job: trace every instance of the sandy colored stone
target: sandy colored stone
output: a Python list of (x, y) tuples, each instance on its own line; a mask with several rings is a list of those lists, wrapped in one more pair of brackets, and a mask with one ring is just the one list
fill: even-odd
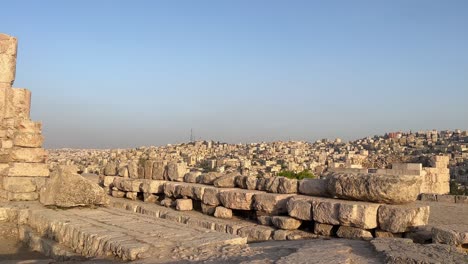
[(293, 194), (297, 193), (298, 189), (298, 180), (296, 179), (291, 179), (284, 177), (280, 177), (279, 180), (278, 189), (277, 187), (277, 192), (283, 194)]
[(17, 193), (23, 193), (32, 192), (36, 191), (37, 187), (36, 184), (35, 177), (3, 177), (3, 183), (2, 185), (5, 190), (10, 192)]
[(393, 233), (399, 233), (408, 231), (412, 228), (420, 226), (427, 225), (429, 220), (430, 208), (429, 206), (415, 205), (380, 205), (378, 212), (378, 220), (380, 229)]
[(397, 175), (361, 174), (352, 174), (336, 173), (329, 176), (328, 190), (331, 195), (339, 198), (353, 200), (376, 202), (390, 204), (400, 204), (412, 202), (417, 200), (422, 182), (421, 176)]
[(191, 199), (177, 199), (176, 202), (176, 210), (181, 211), (189, 211), (193, 210), (193, 203)]
[(219, 193), (219, 199), (222, 205), (227, 208), (231, 209), (246, 210), (252, 210), (253, 208), (253, 198), (256, 193), (260, 193), (260, 192), (252, 190), (245, 190), (237, 189), (239, 190), (224, 191)]
[(314, 222), (314, 234), (320, 235), (323, 236), (332, 236), (334, 235), (333, 230), (334, 226), (333, 225), (318, 223), (319, 222)]
[(49, 171), (48, 166), (47, 164), (35, 163), (12, 163), (9, 168), (7, 176), (14, 177), (48, 177), (49, 175)]
[(358, 228), (345, 226), (341, 226), (338, 228), (337, 235), (338, 237), (350, 239), (372, 239), (373, 237), (370, 231)]
[(167, 175), (167, 167), (164, 161), (159, 160), (155, 160), (153, 163), (152, 175), (152, 179), (155, 180), (164, 180)]
[(13, 145), (18, 147), (35, 148), (39, 148), (42, 146), (43, 142), (44, 139), (42, 135), (38, 133), (30, 133), (16, 132), (13, 141)]
[(11, 36), (4, 34), (0, 34), (0, 83), (5, 83), (9, 85), (12, 85), (15, 79), (16, 67), (17, 42), (17, 39)]
[(167, 181), (150, 180), (147, 180), (143, 181), (140, 187), (141, 191), (145, 193), (149, 193), (158, 194), (164, 193), (164, 185), (166, 182)]
[(39, 163), (43, 163), (46, 161), (47, 157), (47, 151), (41, 148), (13, 148), (10, 155), (11, 161), (18, 162)]
[(253, 196), (254, 201), (253, 208), (254, 210), (270, 214), (283, 214), (288, 212), (287, 204), (288, 200), (295, 194), (283, 194), (263, 193), (258, 193)]
[(105, 205), (109, 203), (109, 198), (103, 189), (96, 184), (89, 181), (72, 171), (68, 170), (66, 166), (59, 166), (52, 172), (48, 182), (40, 191), (40, 202), (45, 205), (54, 205), (60, 207), (73, 207), (80, 206), (101, 205)]
[(235, 187), (235, 180), (237, 175), (226, 175), (222, 176), (213, 181), (213, 185), (216, 187), (221, 188), (231, 188)]
[(5, 111), (4, 116), (5, 118), (24, 119), (29, 119), (30, 115), (31, 101), (31, 93), (29, 90), (21, 88), (6, 89), (6, 96)]
[(209, 173), (201, 174), (199, 177), (200, 183), (209, 185), (213, 185), (214, 181), (222, 176), (223, 175), (217, 172), (207, 172)]
[(280, 229), (289, 230), (294, 230), (299, 228), (302, 223), (302, 221), (296, 219), (291, 217), (285, 216), (272, 216), (271, 220), (274, 226)]
[(232, 218), (233, 214), (231, 209), (220, 206), (218, 206), (215, 208), (214, 215), (216, 218), (224, 218), (228, 219)]
[(178, 163), (172, 162), (167, 164), (167, 175), (169, 180), (174, 181), (178, 181), (182, 182), (184, 176), (187, 171), (187, 168), (185, 163)]
[(312, 204), (311, 200), (303, 198), (299, 196), (293, 196), (288, 200), (287, 205), (288, 214), (293, 217), (301, 220), (305, 220), (308, 221), (313, 220), (312, 211)]
[(200, 180), (198, 179), (201, 174), (201, 172), (197, 171), (193, 171), (186, 173), (184, 176), (184, 182), (191, 183), (196, 183)]
[(125, 198), (132, 200), (138, 200), (138, 193), (136, 192), (127, 191), (125, 194)]
[(306, 195), (323, 197), (327, 197), (329, 196), (328, 189), (328, 181), (325, 179), (303, 179), (305, 180), (300, 180), (298, 184), (298, 193)]

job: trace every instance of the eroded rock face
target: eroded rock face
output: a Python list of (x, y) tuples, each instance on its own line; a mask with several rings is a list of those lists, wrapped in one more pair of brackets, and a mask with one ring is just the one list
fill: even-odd
[(328, 190), (331, 195), (342, 199), (366, 201), (390, 204), (401, 204), (416, 201), (419, 194), (420, 187), (422, 183), (422, 178), (418, 176), (414, 176), (404, 175), (400, 176), (388, 175), (364, 174), (352, 174), (336, 173), (329, 176), (328, 183)]
[(45, 205), (52, 205), (60, 207), (74, 207), (81, 206), (104, 205), (109, 204), (109, 199), (104, 190), (98, 185), (87, 180), (78, 174), (72, 169), (66, 166), (59, 166), (51, 173), (49, 181), (40, 191), (40, 202)]

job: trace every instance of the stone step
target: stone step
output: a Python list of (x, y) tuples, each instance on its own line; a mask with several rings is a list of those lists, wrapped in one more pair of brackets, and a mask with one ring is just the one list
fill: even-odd
[(28, 224), (39, 236), (52, 239), (72, 249), (80, 255), (91, 257), (117, 257), (123, 260), (132, 260), (150, 257), (161, 257), (174, 256), (175, 251), (191, 252), (195, 253), (206, 247), (221, 247), (227, 245), (246, 244), (246, 238), (221, 233), (197, 227), (189, 227), (183, 224), (133, 213), (127, 210), (99, 208), (97, 209), (73, 209), (65, 210), (35, 209), (29, 210)]
[(312, 238), (318, 237), (311, 233), (299, 230), (278, 230), (270, 226), (260, 225), (255, 222), (237, 218), (227, 219), (216, 218), (196, 211), (178, 211), (152, 203), (147, 203), (140, 201), (135, 201), (111, 197), (110, 202), (110, 206), (114, 208), (118, 208), (145, 215), (150, 217), (161, 218), (172, 221), (189, 225), (191, 227), (198, 227), (247, 238), (247, 242), (256, 242), (272, 240), (292, 240)]
[(40, 252), (47, 256), (52, 258), (57, 261), (81, 261), (86, 260), (86, 258), (74, 252), (69, 248), (51, 239), (46, 238), (41, 236), (31, 228), (23, 225), (18, 228), (19, 229), (18, 236), (19, 240), (25, 244), (30, 248), (35, 251)]

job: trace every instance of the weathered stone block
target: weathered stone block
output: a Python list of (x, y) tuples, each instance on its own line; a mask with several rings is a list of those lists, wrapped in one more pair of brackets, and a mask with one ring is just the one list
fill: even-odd
[(191, 199), (177, 199), (176, 202), (176, 210), (181, 211), (189, 211), (193, 210), (193, 203)]
[(422, 182), (421, 176), (413, 176), (403, 175), (399, 176), (391, 175), (361, 174), (350, 174), (334, 173), (329, 178), (328, 191), (333, 196), (344, 199), (365, 201), (378, 202), (390, 204), (398, 204), (411, 202), (417, 200)]
[(287, 203), (290, 197), (294, 196), (294, 194), (283, 194), (263, 193), (259, 193), (254, 195), (254, 201), (253, 208), (254, 210), (264, 212), (270, 214), (277, 214), (275, 215), (286, 213), (288, 212)]
[(279, 180), (279, 182), (277, 190), (278, 193), (287, 194), (292, 194), (297, 193), (298, 187), (298, 183), (297, 179), (291, 179), (284, 177), (280, 177)]
[(328, 191), (328, 181), (325, 179), (306, 179), (299, 181), (298, 192), (305, 195), (324, 197), (328, 197), (329, 196)]
[(217, 206), (215, 210), (214, 215), (217, 218), (223, 218), (228, 219), (232, 218), (233, 215), (232, 210), (221, 206)]
[(318, 223), (319, 222), (314, 222), (314, 234), (315, 234), (323, 236), (332, 236), (334, 235), (333, 230), (333, 225)]
[(147, 180), (143, 181), (140, 187), (141, 191), (145, 193), (149, 193), (158, 194), (164, 193), (164, 184), (167, 182), (165, 181), (150, 180)]
[(184, 182), (191, 183), (196, 183), (200, 181), (198, 179), (201, 174), (201, 172), (197, 171), (192, 171), (194, 172), (189, 172), (184, 175)]
[(209, 215), (213, 215), (217, 206), (209, 205), (202, 203), (201, 202), (201, 207), (202, 213)]
[(437, 200), (438, 202), (451, 203), (455, 203), (455, 196), (453, 195), (448, 195), (438, 194), (437, 196)]
[(5, 191), (6, 193), (6, 199), (10, 201), (34, 201), (39, 199), (39, 195), (38, 192), (34, 192), (20, 193)]
[(29, 119), (30, 114), (31, 98), (31, 94), (30, 90), (19, 88), (6, 89), (6, 99), (5, 118), (25, 119)]
[(259, 191), (249, 190), (242, 190), (238, 189), (236, 190), (220, 192), (219, 195), (219, 199), (221, 203), (222, 203), (224, 207), (232, 209), (245, 210), (252, 210), (253, 208), (253, 197), (256, 193), (260, 193)]
[(234, 188), (235, 186), (235, 180), (237, 175), (226, 175), (222, 176), (213, 181), (213, 185), (216, 187), (221, 188)]
[(44, 149), (40, 148), (13, 148), (11, 151), (10, 157), (11, 161), (16, 162), (38, 163), (43, 163), (46, 161), (47, 157), (47, 153)]
[(222, 176), (223, 175), (217, 172), (207, 172), (209, 173), (201, 174), (199, 179), (201, 184), (213, 185), (213, 184), (215, 180)]
[(293, 217), (298, 219), (303, 220), (309, 221), (313, 219), (312, 210), (312, 202), (310, 199), (306, 199), (302, 198), (299, 196), (293, 196), (288, 200), (287, 205), (288, 214)]
[(167, 174), (167, 167), (164, 161), (156, 160), (153, 164), (152, 175), (152, 179), (157, 180), (164, 180)]
[(370, 231), (358, 228), (345, 226), (341, 226), (338, 228), (337, 235), (338, 237), (350, 239), (358, 239), (356, 238), (365, 239), (372, 239), (373, 237)]
[(14, 193), (24, 193), (33, 192), (37, 190), (36, 181), (35, 183), (34, 177), (3, 177), (3, 188), (7, 191)]
[(172, 162), (167, 165), (167, 175), (169, 180), (174, 181), (178, 181), (182, 182), (184, 176), (187, 171), (186, 164), (184, 163), (178, 163)]
[(49, 171), (48, 166), (47, 164), (35, 163), (11, 163), (8, 172), (7, 176), (16, 177), (48, 177), (49, 175)]
[(43, 142), (43, 137), (41, 134), (37, 133), (28, 133), (18, 132), (14, 134), (13, 145), (18, 147), (35, 148), (39, 148), (42, 146)]
[(4, 34), (0, 34), (0, 83), (5, 83), (11, 86), (15, 80), (16, 66), (17, 40), (17, 39), (11, 36)]
[(380, 205), (378, 212), (378, 220), (380, 229), (393, 233), (400, 233), (405, 232), (415, 227), (426, 225), (428, 224), (430, 210), (430, 206), (414, 205)]
[(272, 216), (272, 218), (271, 219), (274, 226), (280, 229), (289, 230), (294, 230), (299, 228), (302, 223), (302, 221), (296, 219), (291, 217), (285, 216)]

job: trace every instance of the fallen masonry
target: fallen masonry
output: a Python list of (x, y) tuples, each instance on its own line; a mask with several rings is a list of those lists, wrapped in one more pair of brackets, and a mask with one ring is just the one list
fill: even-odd
[[(15, 76), (17, 40), (13, 37), (0, 33), (0, 201), (0, 223), (6, 223), (24, 244), (58, 261), (84, 261), (89, 263), (119, 260), (137, 260), (139, 264), (191, 260), (198, 261), (231, 262), (254, 261), (269, 251), (267, 245), (257, 252), (246, 243), (276, 240), (293, 240), (316, 239), (320, 242), (299, 242), (293, 248), (269, 247), (287, 251), (277, 253), (269, 260), (279, 263), (297, 263), (311, 260), (320, 263), (362, 262), (363, 257), (351, 252), (365, 247), (368, 263), (376, 263), (385, 256), (388, 263), (432, 263), (426, 259), (435, 253), (435, 261), (448, 260), (454, 263), (466, 263), (467, 225), (440, 225), (431, 229), (428, 237), (426, 228), (430, 214), (430, 206), (414, 202), (422, 190), (438, 190), (435, 198), (439, 201), (465, 201), (459, 197), (444, 196), (448, 171), (446, 157), (436, 156), (431, 159), (432, 167), (424, 169), (418, 164), (396, 164), (394, 168), (376, 173), (364, 172), (335, 171), (323, 179), (296, 180), (283, 177), (260, 177), (232, 173), (191, 171), (184, 161), (159, 159), (153, 156), (120, 166), (117, 160), (106, 161), (100, 179), (100, 186), (77, 174), (78, 166), (54, 166), (51, 173), (46, 162), (47, 153), (42, 147), (41, 124), (29, 120), (30, 102), (30, 91), (12, 87)], [(324, 242), (323, 236), (352, 239), (356, 241), (342, 239), (337, 242)], [(323, 244), (334, 245), (339, 252), (327, 254)], [(414, 244), (412, 240), (436, 242), (427, 246)], [(372, 257), (371, 244), (363, 240), (370, 240), (376, 251), (383, 254)]]

